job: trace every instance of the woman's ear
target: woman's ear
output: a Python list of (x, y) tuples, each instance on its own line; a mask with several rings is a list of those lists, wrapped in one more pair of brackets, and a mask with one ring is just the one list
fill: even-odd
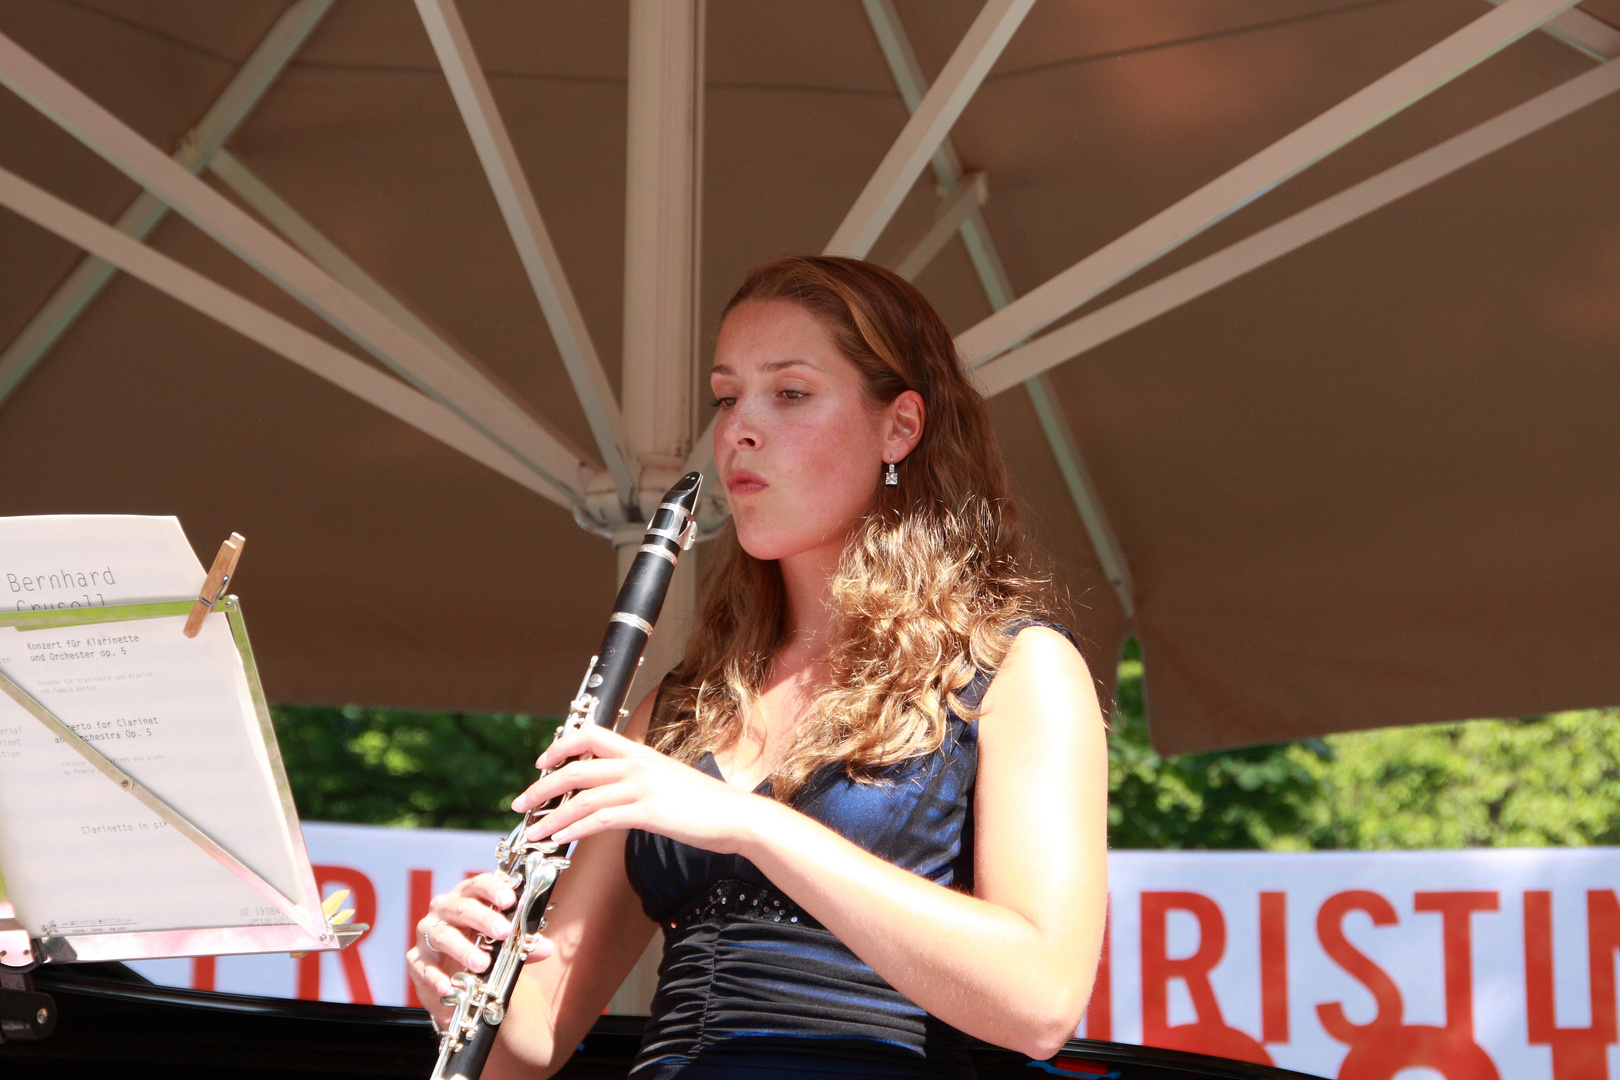
[(912, 389), (900, 393), (888, 407), (889, 419), (889, 428), (887, 440), (887, 460), (898, 462), (910, 454), (920, 441), (926, 420), (925, 405), (920, 394)]

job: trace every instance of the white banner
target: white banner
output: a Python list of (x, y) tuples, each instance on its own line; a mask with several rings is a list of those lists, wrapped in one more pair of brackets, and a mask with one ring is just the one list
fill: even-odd
[[(1615, 848), (1357, 853), (1113, 852), (1108, 955), (1080, 1034), (1243, 1058), (1344, 1080), (1407, 1080), (1439, 1074), (1449, 1080), (1600, 1080), (1619, 1076), (1615, 959), (1620, 947), (1620, 851)], [(305, 824), (305, 836), (323, 893), (348, 887), (358, 920), (373, 926), (359, 944), (337, 955), (142, 962), (134, 966), (155, 981), (227, 991), (386, 1004), (411, 1003), (402, 955), (430, 895), (493, 865), (494, 834)]]

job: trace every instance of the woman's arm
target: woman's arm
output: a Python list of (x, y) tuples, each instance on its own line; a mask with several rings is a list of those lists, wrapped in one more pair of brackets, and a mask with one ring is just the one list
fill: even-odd
[(1100, 947), (1106, 900), (1106, 745), (1102, 718), (1083, 659), (1059, 633), (1035, 626), (1019, 633), (982, 703), (976, 804), (976, 878), (972, 896), (940, 887), (870, 854), (831, 830), (781, 803), (742, 792), (677, 765), (650, 751), (590, 735), (595, 761), (578, 763), (530, 789), (523, 800), (544, 799), (550, 787), (577, 785), (583, 789), (565, 813), (542, 826), (565, 838), (608, 828), (640, 827), (710, 850), (741, 853), (892, 985), (921, 1007), (971, 1035), (1039, 1057), (1051, 1056), (1073, 1032), (1089, 998)]
[[(612, 830), (593, 836), (577, 845), (569, 868), (559, 876), (542, 941), (525, 966), (483, 1076), (490, 1080), (551, 1075), (566, 1062), (645, 949), (654, 931), (624, 873), (624, 830)], [(497, 912), (516, 902), (512, 892), (490, 873), (469, 879), (431, 902), (426, 924), (440, 919), (449, 925), (433, 928), (432, 944), (439, 955), (423, 954), (420, 937), (408, 955), (409, 969), (418, 994), (442, 1029), (452, 1011), (438, 1002), (441, 995), (450, 992), (449, 976), (459, 970), (487, 971), (488, 957), (471, 944), (475, 934), (504, 938), (510, 930), (506, 919)], [(653, 700), (650, 694), (631, 718), (626, 735), (638, 742), (644, 737)]]

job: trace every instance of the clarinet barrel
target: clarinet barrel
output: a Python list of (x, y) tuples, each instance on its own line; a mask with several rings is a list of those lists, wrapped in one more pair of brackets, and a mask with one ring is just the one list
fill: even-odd
[[(455, 991), (442, 1000), (455, 1010), (443, 1034), (432, 1080), (477, 1080), (488, 1057), (524, 962), (546, 925), (545, 913), (558, 876), (568, 865), (568, 852), (552, 841), (528, 841), (525, 832), (547, 814), (567, 801), (568, 795), (529, 812), (496, 850), (497, 869), (519, 897), (509, 916), (515, 929), (505, 941), (477, 940), (490, 954), (491, 964), (483, 976), (463, 971), (454, 976)], [(559, 733), (559, 737), (592, 724), (615, 728), (624, 713), (624, 702), (666, 595), (679, 556), (696, 538), (695, 512), (702, 482), (701, 473), (687, 473), (666, 493), (651, 520), (618, 595), (605, 632)]]

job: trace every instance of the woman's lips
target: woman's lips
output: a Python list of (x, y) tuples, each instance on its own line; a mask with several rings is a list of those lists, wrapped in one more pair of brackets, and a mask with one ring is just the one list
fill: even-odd
[(764, 478), (758, 474), (744, 469), (737, 469), (728, 474), (726, 484), (728, 492), (734, 495), (746, 495), (753, 494), (764, 489), (768, 485)]

